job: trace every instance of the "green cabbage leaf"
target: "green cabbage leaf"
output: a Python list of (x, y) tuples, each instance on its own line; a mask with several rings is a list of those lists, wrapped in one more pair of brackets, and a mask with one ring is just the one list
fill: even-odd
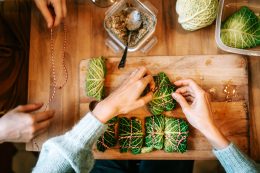
[(102, 57), (96, 57), (98, 58), (93, 58), (89, 60), (87, 73), (86, 76), (86, 95), (99, 101), (104, 97), (104, 83), (105, 79), (106, 71), (105, 59)]
[(145, 145), (142, 149), (142, 153), (147, 153), (152, 151), (155, 149), (157, 150), (164, 149), (165, 152), (179, 152), (184, 153), (187, 149), (187, 140), (189, 133), (188, 123), (184, 120), (171, 117), (167, 117), (163, 115), (153, 115), (155, 116), (146, 117), (145, 122), (145, 128), (146, 132), (145, 141)]
[(175, 88), (171, 83), (169, 79), (165, 73), (161, 72), (158, 75), (154, 76), (155, 85), (155, 89), (153, 95), (152, 102), (151, 100), (148, 104), (148, 108), (153, 115), (159, 115), (163, 113), (165, 111), (169, 111), (174, 109), (176, 104), (176, 101), (172, 98), (171, 94), (175, 91)]
[(98, 150), (102, 152), (103, 152), (108, 149), (115, 146), (117, 142), (117, 139), (115, 129), (116, 124), (118, 120), (118, 119), (119, 118), (115, 117), (113, 118), (106, 123), (108, 127), (107, 129), (101, 137), (100, 136), (96, 144)]
[(164, 151), (167, 152), (180, 152), (182, 153), (186, 151), (187, 149), (187, 140), (189, 132), (189, 128), (187, 122), (181, 119), (174, 118), (170, 117), (165, 117), (165, 127), (164, 134), (165, 132)]
[(119, 126), (118, 130), (119, 136), (119, 140), (120, 152), (122, 152), (123, 153), (128, 151), (130, 149), (133, 154), (137, 154), (141, 153), (141, 151), (143, 144), (143, 139), (142, 124), (140, 120), (134, 117), (130, 118), (132, 119), (125, 118), (127, 117), (123, 117), (119, 119)]
[(252, 10), (251, 10), (247, 7), (244, 6), (239, 10), (226, 19), (223, 23), (221, 29), (221, 39), (224, 44), (230, 47), (236, 48), (240, 48), (242, 49), (255, 47), (259, 45), (260, 43), (260, 23), (259, 19)]
[(165, 129), (164, 116), (162, 115), (156, 115), (154, 116), (150, 116), (145, 118), (145, 130), (146, 134), (145, 141), (145, 147), (142, 148), (142, 153), (145, 153), (150, 152), (154, 149), (159, 150), (163, 148), (164, 142), (164, 127)]

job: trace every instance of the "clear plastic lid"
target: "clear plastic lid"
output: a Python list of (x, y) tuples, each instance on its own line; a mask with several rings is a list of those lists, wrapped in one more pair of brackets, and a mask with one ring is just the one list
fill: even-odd
[(140, 50), (144, 53), (148, 52), (157, 42), (158, 41), (156, 37), (152, 35), (155, 31), (156, 26), (157, 22), (156, 13), (157, 15), (157, 9), (151, 5), (148, 1), (143, 3), (142, 3), (138, 0), (122, 0), (117, 2), (111, 7), (107, 10), (104, 22), (104, 27), (109, 35), (110, 36), (106, 41), (106, 45), (110, 48), (116, 53), (120, 52), (125, 48), (125, 44), (107, 27), (106, 23), (107, 19), (113, 15), (118, 13), (126, 8), (128, 4), (130, 4), (135, 8), (136, 8), (141, 12), (145, 13), (150, 16), (153, 22), (153, 27), (140, 39), (136, 45), (132, 47), (131, 46), (127, 47), (129, 52), (133, 52), (139, 50)]
[(259, 14), (260, 12), (260, 0), (219, 0), (218, 15), (217, 14), (216, 25), (215, 36), (216, 42), (219, 48), (225, 51), (233, 53), (246, 55), (253, 56), (260, 56), (260, 46), (254, 47), (256, 48), (247, 49), (243, 49), (233, 48), (228, 46), (223, 43), (220, 36), (221, 32), (221, 23), (229, 16), (235, 12), (243, 6), (247, 6), (257, 14)]

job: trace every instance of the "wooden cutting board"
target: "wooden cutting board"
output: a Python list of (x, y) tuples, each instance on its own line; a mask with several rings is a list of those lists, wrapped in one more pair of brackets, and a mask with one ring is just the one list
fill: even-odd
[[(237, 55), (201, 55), (197, 56), (163, 56), (141, 57), (129, 57), (125, 68), (120, 70), (117, 68), (120, 58), (116, 57), (107, 58), (106, 64), (107, 66), (107, 74), (105, 82), (106, 94), (110, 93), (118, 87), (129, 75), (133, 70), (142, 65), (146, 67), (154, 74), (162, 71), (166, 73), (172, 82), (179, 79), (190, 78), (194, 79), (201, 87), (211, 94), (212, 100), (212, 106), (214, 114), (214, 119), (217, 125), (225, 136), (230, 140), (237, 144), (240, 149), (247, 153), (249, 148), (249, 120), (247, 112), (248, 100), (248, 80), (247, 61), (244, 57)], [(96, 147), (93, 148), (95, 158), (98, 159), (180, 159), (194, 159), (199, 160), (216, 159), (212, 153), (212, 148), (204, 136), (190, 125), (190, 135), (188, 139), (188, 151), (184, 153), (166, 153), (162, 150), (144, 154), (134, 155), (130, 153), (120, 153), (117, 146), (104, 152), (104, 153), (97, 151)], [(88, 110), (89, 100), (86, 96), (85, 91), (85, 81), (88, 59), (81, 61), (80, 66), (80, 115), (84, 116)], [(144, 117), (151, 115), (145, 106), (126, 115), (119, 115), (130, 117), (134, 116), (138, 117), (142, 120), (144, 126)], [(185, 118), (179, 106), (174, 111), (168, 112), (165, 115), (181, 118)]]

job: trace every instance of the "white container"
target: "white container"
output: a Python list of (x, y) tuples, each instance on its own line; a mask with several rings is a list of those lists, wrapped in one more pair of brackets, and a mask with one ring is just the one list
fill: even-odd
[(221, 23), (229, 16), (235, 12), (243, 6), (247, 6), (248, 7), (256, 13), (260, 14), (260, 0), (219, 0), (218, 14), (217, 17), (216, 22), (215, 39), (217, 44), (219, 48), (227, 52), (228, 52), (245, 55), (254, 56), (260, 56), (260, 46), (258, 46), (254, 48), (247, 49), (243, 49), (233, 48), (225, 45), (222, 41), (220, 36), (221, 32)]
[(109, 37), (106, 41), (106, 45), (110, 48), (116, 53), (122, 52), (125, 48), (125, 44), (106, 26), (106, 22), (108, 18), (126, 8), (127, 8), (127, 3), (128, 3), (132, 4), (134, 8), (138, 9), (141, 12), (148, 14), (152, 19), (154, 23), (152, 29), (142, 37), (136, 45), (132, 47), (130, 46), (129, 46), (127, 51), (132, 52), (140, 50), (144, 53), (147, 53), (157, 42), (157, 38), (152, 34), (154, 34), (157, 22), (156, 14), (157, 12), (156, 8), (153, 7), (148, 1), (143, 3), (142, 3), (138, 0), (123, 0), (116, 2), (113, 6), (109, 8), (106, 14), (104, 21), (104, 27), (108, 33)]

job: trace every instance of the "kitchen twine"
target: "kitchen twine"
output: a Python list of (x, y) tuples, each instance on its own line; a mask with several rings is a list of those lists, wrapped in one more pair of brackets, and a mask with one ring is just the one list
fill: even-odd
[(107, 144), (106, 146), (104, 136), (103, 134), (100, 141), (100, 138), (97, 142), (97, 143), (101, 143), (101, 144), (105, 149), (109, 149), (110, 148)]
[[(50, 93), (48, 102), (45, 104), (44, 111), (46, 111), (49, 106), (52, 102), (55, 97), (56, 91), (58, 89), (62, 90), (67, 83), (68, 79), (68, 71), (66, 66), (65, 63), (66, 54), (65, 53), (67, 46), (67, 28), (65, 22), (62, 23), (63, 27), (63, 44), (61, 57), (62, 61), (61, 65), (62, 69), (61, 78), (63, 78), (63, 81), (58, 85), (57, 75), (56, 70), (57, 65), (55, 59), (55, 54), (54, 41), (53, 34), (54, 30), (52, 27), (50, 30), (50, 86), (53, 88), (51, 93)], [(36, 140), (36, 138), (35, 138), (32, 140), (38, 151), (39, 151), (39, 146)]]
[[(179, 119), (177, 119), (178, 127), (178, 132), (174, 132), (178, 134), (177, 135), (176, 139), (173, 139), (175, 143), (177, 143), (176, 149), (177, 151), (180, 145), (187, 137), (184, 135), (188, 134), (188, 131), (184, 132), (181, 131), (180, 123), (181, 123)], [(152, 116), (152, 134), (151, 132), (153, 147), (155, 144), (155, 136), (156, 132), (154, 131), (155, 127), (155, 123), (154, 116)], [(171, 140), (171, 135), (169, 134), (165, 134), (165, 138), (169, 140)], [(178, 138), (181, 136), (181, 139)]]
[(130, 120), (130, 136), (127, 136), (119, 137), (119, 140), (124, 139), (129, 139), (129, 143), (128, 146), (120, 146), (120, 148), (135, 149), (136, 148), (140, 149), (142, 147), (138, 147), (132, 146), (131, 142), (132, 144), (132, 139), (137, 138), (139, 138), (143, 136), (133, 135), (133, 128), (132, 124), (133, 120), (131, 118)]
[(155, 123), (154, 116), (152, 116), (152, 132), (151, 137), (152, 135), (152, 142), (154, 148), (155, 142)]
[[(181, 125), (180, 119), (177, 119), (178, 127), (178, 132), (175, 132), (176, 135), (177, 133), (177, 137), (175, 138), (172, 137), (171, 134), (165, 134), (165, 139), (170, 140), (174, 139), (173, 140), (176, 144), (177, 142), (177, 145), (173, 147), (177, 147), (174, 149), (177, 151), (179, 151), (179, 147), (182, 142), (188, 137), (184, 135), (187, 135), (189, 132), (190, 131), (182, 132), (181, 129), (180, 123)], [(180, 137), (181, 135), (181, 139), (177, 139)]]
[[(112, 127), (114, 130), (106, 130), (108, 131), (104, 133), (111, 133), (114, 134), (115, 137), (115, 125), (117, 123), (113, 122), (115, 123), (107, 123), (108, 128), (109, 127), (114, 126)], [(101, 138), (102, 139), (100, 139), (96, 142), (101, 143), (101, 145), (107, 149), (111, 148), (109, 146), (105, 144), (104, 134), (103, 134)]]

